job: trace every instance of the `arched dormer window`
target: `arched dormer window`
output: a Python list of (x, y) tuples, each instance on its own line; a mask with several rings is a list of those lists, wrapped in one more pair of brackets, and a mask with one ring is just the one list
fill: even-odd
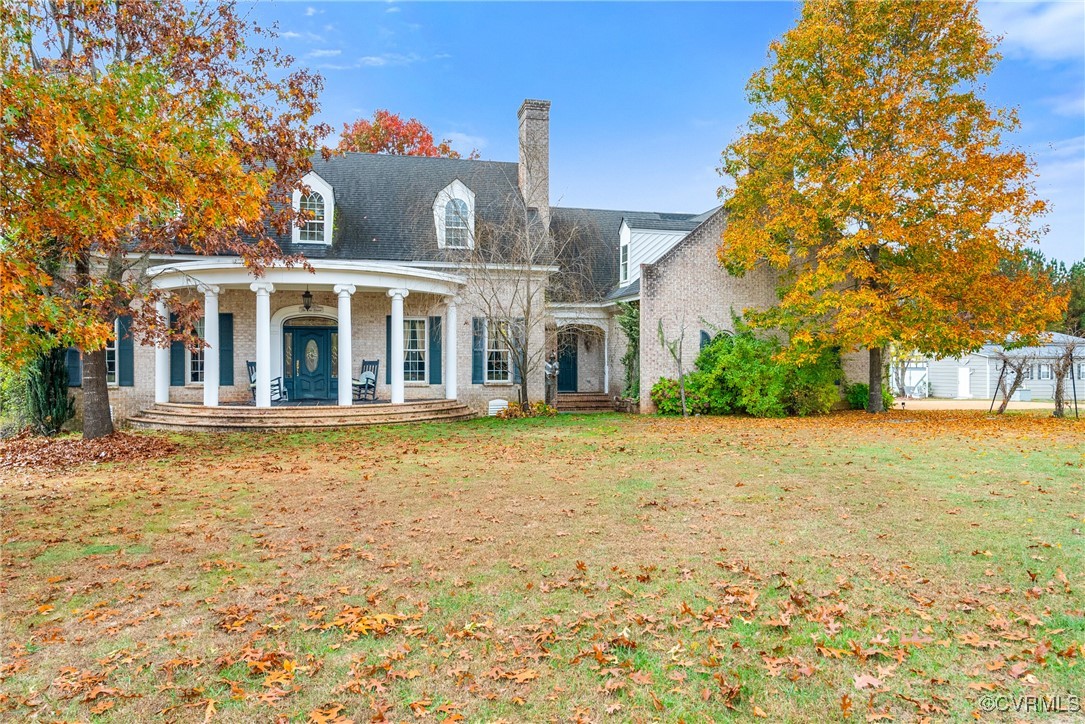
[(450, 248), (468, 248), (469, 242), (469, 229), (467, 221), (468, 207), (462, 199), (450, 199), (445, 206), (445, 247)]
[(306, 213), (306, 220), (300, 228), (299, 241), (303, 243), (323, 243), (325, 234), (325, 203), (322, 195), (316, 191), (308, 195), (302, 196), (300, 200), (300, 210)]
[(473, 248), (475, 235), (475, 195), (467, 186), (457, 179), (439, 192), (436, 197), (433, 206), (435, 229), (438, 245), (440, 249), (451, 248), (468, 249)]
[(302, 185), (308, 188), (309, 193), (304, 195), (300, 189), (294, 191), (293, 202), (295, 210), (306, 212), (306, 220), (299, 225), (295, 224), (293, 228), (292, 242), (296, 244), (320, 244), (331, 245), (333, 233), (334, 199), (332, 187), (315, 173), (309, 173), (302, 179)]

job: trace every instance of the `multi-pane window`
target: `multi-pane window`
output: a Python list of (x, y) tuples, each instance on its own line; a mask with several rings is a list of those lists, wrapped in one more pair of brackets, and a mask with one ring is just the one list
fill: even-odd
[(300, 210), (306, 213), (306, 220), (299, 230), (299, 241), (313, 243), (311, 242), (325, 243), (325, 203), (322, 194), (315, 192), (301, 198), (300, 203)]
[(1051, 379), (1052, 373), (1051, 365), (1047, 364), (1038, 364), (1039, 370), (1039, 379), (1043, 380), (1047, 379)]
[(106, 359), (106, 374), (107, 384), (114, 385), (118, 383), (117, 373), (119, 325), (119, 321), (114, 321), (114, 334), (112, 339), (108, 340), (105, 347)]
[(1085, 363), (1078, 363), (1077, 368), (1077, 375), (1078, 379), (1085, 380)]
[(450, 199), (445, 206), (445, 246), (453, 248), (467, 248), (469, 244), (468, 209), (467, 203), (460, 199)]
[(509, 322), (490, 320), (487, 325), (486, 344), (486, 382), (508, 382), (510, 378), (510, 351), (508, 341), (510, 331)]
[(627, 243), (620, 246), (620, 280), (624, 283), (628, 281), (629, 275), (629, 247)]
[(424, 382), (426, 378), (426, 347), (427, 343), (426, 328), (426, 319), (404, 319), (404, 381), (409, 382)]
[[(205, 349), (202, 348), (196, 351), (190, 351), (189, 356), (189, 382), (194, 383), (202, 383), (204, 380), (204, 361)], [(200, 340), (204, 340), (204, 319), (200, 317), (195, 326), (195, 334)]]

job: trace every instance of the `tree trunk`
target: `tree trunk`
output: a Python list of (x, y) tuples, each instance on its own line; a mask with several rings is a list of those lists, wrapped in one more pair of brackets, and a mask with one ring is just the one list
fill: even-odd
[(83, 367), (82, 381), (83, 397), (83, 439), (90, 440), (112, 434), (114, 429), (110, 413), (108, 384), (106, 378), (106, 351), (101, 349), (95, 351), (82, 353)]
[[(1055, 417), (1065, 417), (1067, 414), (1067, 381), (1062, 374), (1055, 378)], [(1057, 368), (1057, 365), (1051, 365), (1052, 368)]]
[(1015, 377), (1008, 389), (1003, 388), (1003, 399), (1001, 402), (996, 414), (1003, 414), (1007, 408), (1010, 401), (1013, 395), (1023, 382), (1023, 375), (1015, 372)]
[(882, 392), (882, 383), (883, 367), (882, 363), (883, 349), (879, 348), (869, 348), (869, 374), (868, 378), (869, 390), (867, 408), (868, 413), (878, 413), (884, 411)]
[(526, 407), (529, 403), (528, 390), (529, 377), (527, 371), (528, 356), (525, 342), (523, 352), (521, 353), (519, 362), (520, 368), (520, 400), (522, 405)]

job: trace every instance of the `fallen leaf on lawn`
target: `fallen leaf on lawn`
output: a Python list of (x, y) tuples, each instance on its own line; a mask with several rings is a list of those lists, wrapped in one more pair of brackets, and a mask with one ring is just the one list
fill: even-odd
[(877, 678), (868, 674), (859, 674), (854, 677), (854, 684), (857, 689), (872, 688), (879, 688), (883, 683)]

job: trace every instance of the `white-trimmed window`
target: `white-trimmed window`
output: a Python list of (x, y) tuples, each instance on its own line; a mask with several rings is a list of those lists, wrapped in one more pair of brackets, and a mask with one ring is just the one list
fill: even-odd
[(113, 386), (118, 385), (118, 340), (120, 336), (119, 331), (119, 319), (114, 321), (114, 334), (112, 338), (108, 340), (105, 347), (106, 365), (106, 377), (108, 385)]
[(624, 285), (629, 282), (629, 247), (628, 243), (622, 243), (620, 247), (620, 283)]
[(508, 341), (511, 330), (508, 321), (488, 320), (486, 330), (486, 382), (497, 383), (503, 383), (511, 381), (511, 356)]
[[(202, 348), (195, 352), (188, 350), (187, 357), (187, 382), (202, 384), (204, 381), (204, 370), (205, 348)], [(195, 334), (200, 340), (204, 339), (205, 328), (203, 316), (196, 322), (195, 329)]]
[(404, 382), (426, 382), (427, 334), (427, 320), (423, 318), (406, 318), (404, 322)]
[(468, 249), (473, 248), (475, 235), (475, 194), (457, 178), (437, 194), (433, 206), (435, 229), (439, 248), (455, 248)]
[(306, 220), (299, 230), (299, 242), (304, 243), (323, 243), (325, 236), (325, 204), (323, 196), (318, 191), (301, 197), (299, 204), (301, 211), (306, 214)]
[(1085, 381), (1085, 363), (1080, 363), (1080, 361), (1077, 365), (1077, 378)]
[(303, 194), (301, 188), (295, 190), (293, 196), (293, 208), (297, 211), (305, 212), (305, 219), (301, 224), (295, 223), (292, 230), (292, 242), (296, 244), (320, 244), (331, 245), (334, 228), (334, 195), (332, 187), (315, 173), (309, 173), (302, 180), (301, 186), (307, 187), (308, 193)]
[(1052, 378), (1052, 370), (1051, 365), (1047, 364), (1038, 364), (1039, 370), (1039, 379), (1044, 380)]
[(445, 209), (445, 247), (450, 248), (468, 248), (470, 231), (467, 223), (468, 205), (461, 199), (452, 199), (447, 202)]

